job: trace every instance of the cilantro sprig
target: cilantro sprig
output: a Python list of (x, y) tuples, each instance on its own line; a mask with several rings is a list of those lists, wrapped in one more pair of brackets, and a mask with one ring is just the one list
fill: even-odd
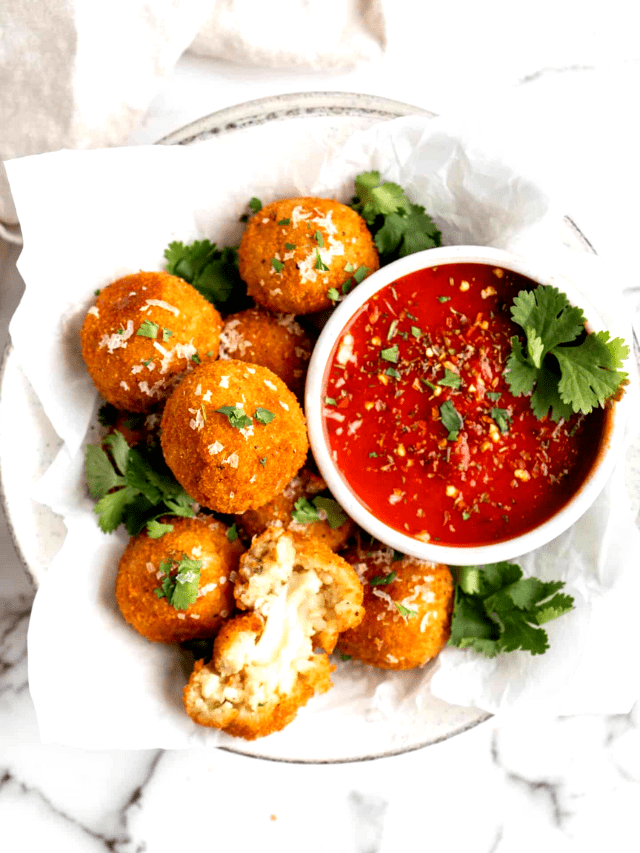
[(518, 650), (528, 651), (533, 655), (544, 653), (549, 647), (548, 634), (540, 626), (572, 610), (574, 606), (574, 598), (559, 591), (565, 586), (561, 581), (544, 582), (534, 577), (526, 578), (518, 565), (506, 561), (482, 566), (453, 567), (456, 586), (450, 638), (447, 644), (463, 649), (468, 648), (489, 657), (494, 657), (500, 653)]
[(514, 300), (511, 310), (513, 321), (522, 327), (526, 338), (524, 348), (518, 336), (511, 339), (512, 351), (507, 363), (506, 379), (514, 395), (531, 394), (531, 408), (538, 419), (544, 418), (550, 410), (553, 422), (568, 418), (574, 413), (588, 413), (616, 394), (622, 384), (627, 381), (627, 374), (619, 370), (629, 353), (629, 348), (621, 338), (610, 339), (609, 333), (605, 331), (589, 334), (585, 332), (585, 318), (580, 308), (570, 305), (567, 296), (554, 287), (541, 285), (532, 291), (520, 291)]
[(159, 599), (165, 598), (169, 604), (177, 610), (187, 610), (191, 604), (196, 602), (198, 595), (200, 576), (203, 561), (190, 558), (184, 553), (179, 560), (165, 560), (160, 563), (159, 569), (164, 575), (160, 586), (154, 590), (155, 594)]
[(237, 311), (250, 305), (246, 293), (246, 286), (240, 277), (238, 270), (238, 259), (236, 247), (218, 248), (215, 243), (205, 239), (188, 244), (178, 241), (170, 242), (164, 253), (167, 272), (182, 278), (193, 285), (204, 297), (218, 308), (228, 313)]
[(305, 524), (314, 523), (325, 519), (332, 529), (336, 529), (342, 526), (347, 519), (347, 516), (338, 503), (332, 498), (324, 496), (316, 496), (310, 501), (303, 497), (298, 499), (294, 505), (294, 510), (291, 515), (293, 520), (301, 524)]
[(85, 461), (85, 474), (89, 492), (97, 501), (94, 511), (98, 516), (98, 524), (105, 533), (113, 532), (122, 522), (130, 535), (135, 535), (145, 528), (152, 538), (158, 538), (172, 528), (169, 523), (156, 521), (161, 516), (173, 515), (191, 517), (195, 514), (192, 500), (177, 482), (165, 464), (158, 446), (141, 449), (130, 447), (120, 432), (116, 431), (106, 437), (103, 443), (109, 452), (99, 445), (90, 445), (86, 448)]
[(352, 201), (351, 207), (361, 214), (367, 223), (372, 234), (383, 264), (418, 251), (441, 246), (441, 235), (434, 222), (426, 213), (423, 206), (411, 203), (400, 185), (390, 182), (382, 182), (378, 171), (360, 173), (355, 180), (356, 194)]

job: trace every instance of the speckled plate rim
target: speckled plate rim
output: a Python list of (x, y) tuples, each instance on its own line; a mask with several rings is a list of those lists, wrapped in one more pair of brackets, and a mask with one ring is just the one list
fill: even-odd
[[(192, 122), (160, 139), (157, 144), (170, 145), (189, 145), (202, 142), (216, 135), (259, 126), (276, 121), (333, 116), (356, 117), (372, 117), (386, 120), (411, 115), (437, 116), (433, 112), (404, 103), (381, 97), (357, 93), (331, 92), (305, 92), (279, 95), (252, 100), (217, 111)], [(413, 752), (463, 733), (492, 718), (488, 712), (480, 712), (473, 723), (466, 723), (445, 735), (397, 749), (389, 749), (369, 754), (341, 759), (303, 759), (279, 758), (250, 751), (234, 745), (220, 744), (218, 748), (253, 758), (291, 764), (339, 764), (361, 762)], [(0, 465), (0, 500), (15, 549), (33, 586), (37, 589), (37, 582), (21, 547), (12, 518)], [(564, 222), (573, 237), (586, 252), (595, 253), (595, 249), (570, 217), (564, 215)], [(8, 363), (12, 362), (15, 353), (10, 343), (5, 347), (0, 368), (0, 397), (2, 392)]]

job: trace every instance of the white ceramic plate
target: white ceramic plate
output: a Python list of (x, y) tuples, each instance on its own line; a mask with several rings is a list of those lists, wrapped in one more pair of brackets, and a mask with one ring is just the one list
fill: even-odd
[[(54, 459), (60, 443), (25, 376), (12, 349), (8, 348), (2, 363), (0, 382), (0, 476), (3, 503), (17, 551), (36, 587), (63, 542), (65, 529), (61, 518), (30, 498), (32, 487)], [(397, 754), (441, 741), (488, 719), (490, 715), (477, 709), (452, 706), (429, 695), (421, 708), (403, 718), (361, 720), (358, 725), (346, 724), (338, 740), (332, 725), (330, 735), (318, 729), (318, 716), (308, 722), (303, 715), (284, 732), (253, 743), (226, 738), (223, 748), (260, 758), (311, 763), (351, 761)], [(287, 122), (287, 135), (294, 150), (296, 137), (309, 141), (309, 124), (313, 123), (313, 138), (319, 148), (330, 142), (344, 142), (354, 131), (367, 128), (381, 120), (417, 113), (434, 115), (423, 110), (377, 97), (337, 93), (306, 93), (263, 99), (227, 109), (201, 119), (163, 139), (162, 144), (196, 144), (216, 134), (231, 147), (240, 134), (250, 134), (257, 151), (273, 122)], [(564, 243), (583, 251), (594, 251), (571, 220), (566, 217), (562, 225)], [(410, 684), (411, 672), (398, 674)]]

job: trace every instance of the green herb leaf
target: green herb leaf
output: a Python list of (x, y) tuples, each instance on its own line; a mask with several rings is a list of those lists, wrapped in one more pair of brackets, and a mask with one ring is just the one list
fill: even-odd
[(261, 424), (266, 425), (270, 423), (275, 417), (274, 413), (264, 408), (258, 407), (254, 413), (253, 418)]
[(506, 434), (509, 429), (509, 425), (512, 421), (512, 418), (506, 409), (496, 408), (492, 408), (490, 415), (495, 422), (502, 434)]
[(321, 519), (324, 514), (331, 529), (336, 529), (342, 526), (347, 520), (347, 516), (340, 505), (332, 498), (318, 496), (313, 499), (312, 503), (318, 512)]
[(292, 251), (296, 250), (297, 246), (294, 244), (292, 244), (287, 242), (285, 243), (285, 247), (288, 251)]
[(189, 558), (184, 554), (179, 562), (173, 561), (161, 561), (159, 568), (165, 575), (161, 587), (156, 589), (155, 593), (158, 598), (166, 598), (168, 603), (177, 610), (187, 610), (197, 599), (202, 561)]
[(154, 519), (150, 519), (146, 525), (148, 538), (156, 539), (161, 538), (164, 534), (173, 531), (174, 525), (167, 523), (161, 523)]
[(207, 239), (186, 245), (181, 242), (171, 242), (165, 252), (168, 272), (182, 278), (193, 285), (204, 297), (218, 308), (224, 309), (227, 313), (240, 310), (249, 304), (246, 294), (246, 284), (239, 278), (237, 252), (235, 248), (228, 247), (221, 250)]
[(393, 571), (386, 575), (377, 575), (369, 581), (369, 586), (380, 586), (389, 585), (395, 579), (397, 575), (397, 571)]
[(173, 335), (173, 331), (166, 328), (164, 328), (162, 334), (162, 338), (163, 342), (167, 342)]
[(445, 302), (450, 301), (451, 297), (447, 296), (439, 296), (438, 299), (438, 301), (442, 303), (447, 303)]
[(227, 538), (229, 542), (233, 542), (238, 539), (238, 535), (237, 524), (235, 523), (227, 530)]
[(261, 200), (253, 196), (248, 203), (248, 207), (256, 213), (262, 209), (262, 204)]
[(336, 288), (332, 287), (327, 290), (327, 297), (332, 301), (338, 301), (340, 298), (340, 294)]
[[(512, 338), (512, 352), (508, 360), (506, 378), (514, 395), (531, 394), (531, 407), (538, 418), (543, 418), (550, 410), (553, 421), (568, 417), (572, 412), (588, 413), (614, 395), (627, 379), (627, 374), (619, 370), (630, 350), (621, 338), (611, 340), (608, 331), (585, 335), (584, 316), (580, 309), (570, 305), (565, 294), (550, 286), (539, 286), (533, 291), (522, 291), (515, 297), (511, 312), (514, 321), (523, 328), (526, 339), (526, 351), (517, 338)], [(581, 335), (582, 341), (575, 343)]]
[(232, 427), (240, 430), (250, 426), (252, 422), (250, 417), (248, 417), (240, 406), (224, 406), (214, 411), (225, 415), (228, 419), (229, 423)]
[(401, 374), (396, 370), (393, 368), (388, 368), (383, 372), (388, 376), (397, 379), (401, 379)]
[(90, 445), (86, 447), (85, 458), (85, 474), (88, 488), (92, 497), (98, 500), (103, 497), (112, 489), (126, 484), (124, 478), (117, 474), (106, 452), (99, 446)]
[(325, 405), (328, 405), (337, 406), (337, 402), (334, 398), (330, 397), (325, 397), (324, 399)]
[(324, 263), (320, 255), (319, 249), (316, 249), (316, 260), (314, 266), (315, 269), (321, 271), (328, 271), (329, 267)]
[(289, 219), (291, 218), (282, 218), (278, 223), (278, 225), (285, 226), (289, 225), (291, 220)]
[(441, 386), (450, 387), (454, 389), (459, 389), (461, 384), (461, 377), (447, 368), (445, 368), (445, 374), (443, 378), (436, 383)]
[(94, 513), (99, 516), (98, 523), (103, 532), (108, 533), (113, 532), (119, 525), (122, 521), (126, 505), (130, 503), (135, 499), (137, 492), (129, 486), (114, 491), (103, 496), (98, 502), (94, 508)]
[(324, 248), (324, 241), (322, 233), (318, 230), (316, 230), (315, 235), (315, 239), (317, 243), (320, 248)]
[(291, 513), (292, 519), (298, 523), (303, 524), (314, 523), (320, 520), (320, 517), (317, 509), (306, 498), (302, 497), (294, 503), (294, 511)]
[(418, 611), (410, 609), (399, 603), (394, 601), (393, 603), (401, 615), (406, 619), (410, 619), (418, 615)]
[(121, 474), (126, 474), (129, 462), (130, 448), (123, 436), (119, 431), (115, 431), (104, 438), (103, 444), (107, 445), (118, 469)]
[(160, 325), (150, 320), (144, 320), (136, 332), (136, 336), (147, 337), (145, 338), (155, 339), (157, 335)]
[(453, 403), (449, 400), (444, 403), (440, 406), (440, 413), (442, 422), (445, 428), (449, 431), (448, 440), (455, 440), (463, 424), (463, 419), (454, 407)]
[(353, 278), (358, 284), (362, 282), (369, 272), (369, 268), (361, 264), (355, 271), (353, 275)]
[(274, 258), (271, 259), (271, 265), (275, 271), (279, 273), (283, 270), (284, 266), (284, 262), (283, 262), (279, 260), (274, 257)]
[(381, 350), (380, 357), (387, 362), (396, 363), (399, 361), (399, 352), (398, 345), (394, 344), (392, 347)]
[(548, 648), (548, 638), (546, 632), (538, 626), (571, 610), (574, 604), (572, 596), (557, 593), (565, 585), (560, 581), (544, 582), (534, 578), (523, 579), (519, 565), (506, 562), (485, 565), (453, 568), (456, 584), (455, 598), (449, 645), (471, 649), (490, 657), (505, 652), (521, 649), (535, 655), (544, 653)]

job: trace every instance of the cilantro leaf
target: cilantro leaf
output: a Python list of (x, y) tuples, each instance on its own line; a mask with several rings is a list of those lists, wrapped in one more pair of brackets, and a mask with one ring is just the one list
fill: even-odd
[(522, 291), (515, 297), (511, 310), (513, 320), (525, 331), (526, 351), (517, 338), (512, 338), (512, 352), (508, 360), (506, 378), (514, 395), (531, 394), (531, 408), (540, 420), (551, 410), (551, 419), (557, 421), (576, 412), (588, 413), (614, 395), (627, 379), (627, 374), (619, 370), (630, 350), (621, 338), (611, 340), (608, 332), (586, 334), (584, 325), (585, 319), (581, 309), (570, 305), (565, 294), (550, 286), (539, 286), (533, 291)]
[(336, 529), (342, 526), (347, 519), (347, 515), (335, 499), (321, 496), (316, 496), (312, 502), (318, 513), (320, 518), (325, 514), (327, 522), (332, 529)]
[(122, 520), (126, 505), (132, 502), (136, 496), (136, 490), (126, 486), (114, 492), (110, 492), (100, 499), (94, 508), (94, 512), (99, 516), (98, 523), (102, 531), (106, 533), (112, 532), (118, 527)]
[(166, 268), (169, 273), (182, 278), (193, 285), (204, 297), (218, 308), (222, 308), (227, 312), (237, 311), (249, 304), (246, 294), (246, 286), (239, 277), (237, 252), (235, 247), (219, 248), (207, 239), (186, 244), (178, 241), (171, 242), (164, 253), (167, 263)]
[(372, 578), (369, 582), (369, 586), (381, 586), (388, 585), (395, 579), (397, 575), (397, 571), (393, 571), (386, 575), (377, 575)]
[(128, 444), (120, 431), (115, 431), (107, 436), (106, 436), (103, 443), (108, 446), (114, 461), (121, 474), (125, 475), (128, 467), (130, 449)]
[(436, 383), (441, 386), (450, 387), (454, 389), (459, 389), (461, 385), (461, 377), (447, 368), (445, 368), (445, 374), (443, 378)]
[(380, 173), (376, 170), (359, 174), (355, 179), (356, 195), (353, 205), (368, 223), (372, 224), (378, 215), (392, 214), (399, 210), (409, 212), (409, 203), (402, 188), (397, 184), (389, 182), (381, 183)]
[(125, 484), (124, 478), (118, 475), (105, 451), (99, 446), (90, 445), (86, 448), (85, 459), (85, 474), (88, 488), (92, 497), (96, 499), (102, 498), (112, 489)]
[(155, 593), (158, 598), (166, 598), (168, 603), (177, 610), (187, 610), (197, 599), (202, 561), (188, 558), (184, 553), (179, 562), (173, 561), (164, 561), (160, 563), (159, 569), (165, 573), (161, 587), (155, 589)]
[(534, 655), (544, 653), (549, 647), (548, 637), (541, 624), (570, 611), (574, 604), (572, 596), (558, 593), (565, 583), (558, 581), (544, 582), (536, 578), (523, 578), (519, 565), (505, 562), (483, 566), (455, 567), (456, 588), (449, 645), (470, 649), (490, 657), (502, 653), (521, 649)]
[(464, 421), (455, 408), (452, 402), (448, 400), (440, 406), (440, 413), (443, 426), (449, 431), (448, 440), (456, 440), (458, 432), (462, 427)]
[(400, 614), (406, 619), (410, 619), (414, 617), (418, 614), (418, 611), (410, 609), (398, 602), (393, 601), (394, 604)]
[(275, 417), (274, 413), (268, 410), (261, 407), (258, 407), (254, 413), (253, 418), (261, 424), (267, 425), (273, 421)]
[(512, 421), (512, 417), (506, 409), (503, 409), (494, 407), (491, 410), (490, 416), (495, 422), (502, 434), (506, 434), (509, 429), (509, 425)]
[(146, 525), (148, 538), (156, 539), (161, 538), (166, 533), (172, 531), (174, 526), (172, 524), (159, 522), (155, 519), (150, 519)]
[(237, 523), (234, 523), (227, 531), (227, 538), (229, 542), (233, 542), (237, 540), (239, 535), (237, 528)]
[(144, 320), (138, 329), (137, 328), (136, 335), (139, 336), (154, 339), (156, 338), (160, 325), (150, 320)]
[(306, 498), (302, 497), (294, 503), (294, 510), (291, 514), (293, 520), (301, 524), (305, 524), (314, 523), (320, 520), (320, 516), (318, 510)]
[(240, 430), (246, 428), (252, 424), (251, 418), (247, 416), (241, 406), (224, 406), (214, 411), (225, 415), (228, 419), (229, 423), (232, 427)]

